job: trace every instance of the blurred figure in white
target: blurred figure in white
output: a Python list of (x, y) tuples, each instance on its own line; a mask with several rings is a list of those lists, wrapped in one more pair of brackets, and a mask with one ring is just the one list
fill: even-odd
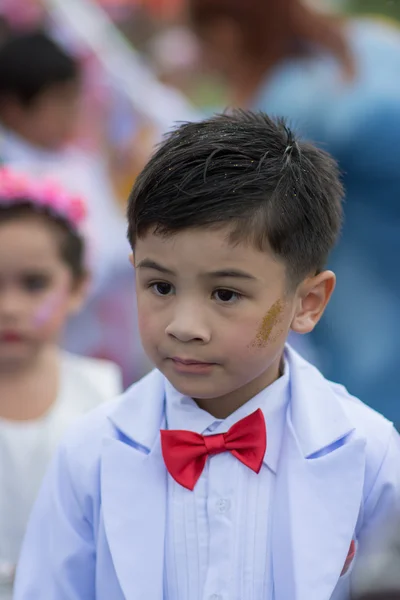
[(85, 298), (88, 280), (85, 255), (84, 229), (86, 209), (81, 199), (71, 195), (54, 183), (33, 179), (4, 167), (0, 171), (0, 600), (11, 600), (14, 573), (28, 518), (47, 466), (64, 432), (82, 415), (120, 392), (122, 383), (119, 368), (111, 362), (101, 361), (70, 354), (60, 349), (59, 343), (66, 321), (79, 310)]

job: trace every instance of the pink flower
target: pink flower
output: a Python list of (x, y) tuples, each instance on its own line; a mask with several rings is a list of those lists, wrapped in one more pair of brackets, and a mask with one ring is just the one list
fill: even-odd
[(86, 206), (82, 198), (75, 195), (70, 194), (60, 186), (58, 182), (50, 179), (34, 179), (29, 177), (24, 174), (15, 172), (5, 166), (0, 169), (0, 204), (6, 205), (29, 202), (34, 206), (41, 208), (46, 208), (54, 214), (59, 216), (67, 221), (74, 229), (78, 229), (86, 217)]

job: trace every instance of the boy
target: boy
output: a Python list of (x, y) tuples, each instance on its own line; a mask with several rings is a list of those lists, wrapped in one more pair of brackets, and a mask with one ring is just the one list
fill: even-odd
[(284, 344), (290, 328), (302, 334), (311, 331), (321, 317), (335, 284), (335, 275), (323, 267), (340, 229), (342, 192), (334, 160), (310, 144), (297, 141), (287, 126), (262, 114), (237, 112), (196, 123), (183, 124), (160, 146), (135, 183), (128, 206), (128, 232), (136, 274), (139, 319), (143, 344), (157, 369), (114, 402), (91, 414), (62, 446), (46, 480), (30, 524), (17, 577), (16, 600), (44, 598), (63, 600), (191, 600), (195, 598), (219, 600), (320, 600), (348, 598), (354, 557), (376, 544), (377, 530), (399, 508), (399, 440), (391, 424), (323, 376)]

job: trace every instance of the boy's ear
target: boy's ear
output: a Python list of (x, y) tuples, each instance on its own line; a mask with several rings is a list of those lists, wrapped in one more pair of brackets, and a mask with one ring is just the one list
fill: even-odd
[(135, 267), (135, 259), (133, 251), (129, 256), (129, 260), (132, 266)]
[(336, 279), (335, 274), (328, 270), (308, 278), (301, 283), (297, 291), (297, 304), (290, 328), (295, 332), (303, 334), (311, 332), (322, 316), (335, 287)]
[(78, 313), (88, 296), (90, 288), (91, 282), (91, 278), (89, 274), (90, 273), (86, 273), (74, 282), (71, 291), (70, 296), (69, 309), (71, 315)]

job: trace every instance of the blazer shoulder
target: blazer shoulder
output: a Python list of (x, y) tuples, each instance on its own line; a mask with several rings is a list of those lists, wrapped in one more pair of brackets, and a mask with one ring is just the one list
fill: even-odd
[(364, 403), (359, 399), (349, 394), (345, 387), (334, 383), (330, 383), (331, 387), (342, 406), (350, 421), (354, 426), (355, 435), (364, 439), (366, 450), (366, 487), (369, 488), (373, 485), (376, 477), (395, 438), (395, 446), (398, 442), (399, 436), (392, 423), (382, 415)]
[(113, 429), (109, 418), (113, 411), (126, 400), (125, 394), (118, 396), (110, 401), (101, 404), (85, 415), (70, 428), (63, 440), (61, 445), (68, 454), (80, 453), (85, 448), (85, 457), (89, 457), (92, 454), (96, 454), (95, 450), (104, 438), (109, 435), (113, 435)]
[(144, 394), (148, 395), (157, 392), (158, 373), (153, 371), (134, 384), (123, 393), (115, 398), (99, 405), (81, 418), (70, 427), (61, 444), (59, 450), (63, 455), (72, 473), (84, 472), (86, 473), (98, 467), (105, 439), (120, 439), (123, 433), (115, 424), (115, 415), (121, 415), (128, 416), (130, 421), (139, 423), (144, 422), (142, 407), (152, 403), (143, 401)]
[(360, 432), (363, 432), (367, 437), (371, 439), (384, 437), (388, 437), (391, 433), (393, 429), (393, 423), (377, 411), (371, 408), (360, 399), (350, 394), (344, 386), (340, 384), (329, 382), (331, 388), (350, 420)]

